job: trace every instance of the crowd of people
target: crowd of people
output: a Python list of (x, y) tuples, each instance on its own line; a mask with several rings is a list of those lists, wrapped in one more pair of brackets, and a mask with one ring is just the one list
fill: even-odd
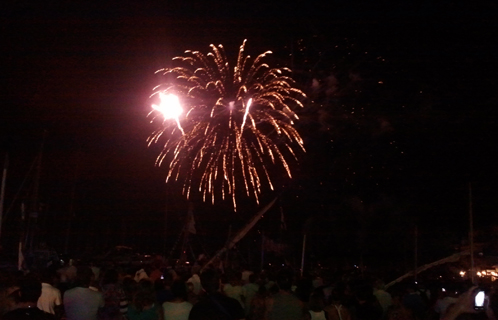
[(277, 270), (251, 270), (247, 267), (220, 269), (196, 266), (188, 267), (184, 265), (170, 266), (162, 259), (157, 259), (153, 263), (138, 267), (110, 265), (100, 266), (93, 263), (69, 264), (58, 268), (50, 267), (37, 269), (30, 272), (2, 272), (0, 282), (0, 319), (105, 320), (227, 320), (231, 319), (268, 320), (451, 320), (459, 318), (494, 319), (495, 302), (493, 285), (487, 287), (486, 305), (482, 311), (474, 309), (473, 304), (476, 288), (469, 285), (466, 289), (447, 286), (424, 287), (409, 281), (386, 289), (382, 280), (374, 277), (347, 273), (328, 274), (317, 272), (312, 275), (285, 268)]

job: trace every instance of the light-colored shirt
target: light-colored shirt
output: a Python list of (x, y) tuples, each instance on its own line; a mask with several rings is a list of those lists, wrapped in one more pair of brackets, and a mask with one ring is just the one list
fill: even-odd
[(41, 295), (38, 300), (37, 305), (38, 308), (48, 313), (55, 314), (55, 309), (54, 311), (55, 306), (61, 306), (62, 302), (60, 290), (47, 283), (42, 283), (42, 291)]
[(392, 298), (390, 294), (386, 291), (381, 289), (376, 289), (378, 290), (374, 290), (373, 294), (377, 299), (383, 310), (384, 314), (386, 313), (388, 308), (392, 305)]
[(245, 291), (245, 302), (244, 300), (246, 315), (247, 315), (249, 311), (251, 304), (251, 302), (254, 297), (258, 291), (259, 290), (259, 286), (257, 284), (253, 283), (247, 283), (249, 284), (245, 284), (243, 287)]
[(190, 302), (185, 301), (183, 302), (177, 302), (179, 303), (171, 302), (164, 302), (162, 305), (165, 320), (188, 320), (189, 314), (193, 306)]
[(187, 283), (191, 283), (193, 286), (193, 290), (194, 294), (198, 295), (200, 292), (202, 287), (201, 284), (200, 278), (198, 274), (193, 274), (187, 281)]
[(317, 312), (309, 310), (310, 318), (312, 320), (326, 320), (325, 310), (324, 312), (323, 310), (318, 312)]
[(143, 279), (149, 279), (149, 278), (145, 270), (143, 269), (139, 269), (135, 274), (134, 280), (137, 282), (138, 282)]

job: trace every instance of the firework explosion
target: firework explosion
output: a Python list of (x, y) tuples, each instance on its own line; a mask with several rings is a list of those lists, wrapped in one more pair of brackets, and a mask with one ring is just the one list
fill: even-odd
[(253, 196), (258, 204), (262, 189), (262, 184), (266, 184), (274, 190), (269, 165), (282, 167), (290, 179), (289, 159), (297, 159), (296, 149), (304, 151), (303, 141), (293, 124), (299, 118), (291, 108), (297, 106), (303, 107), (301, 100), (305, 98), (305, 94), (294, 86), (294, 81), (287, 75), (291, 71), (286, 68), (271, 68), (262, 61), (270, 51), (261, 54), (253, 60), (248, 56), (244, 56), (245, 40), (240, 48), (236, 65), (231, 73), (223, 47), (211, 45), (212, 52), (205, 55), (196, 51), (186, 51), (185, 56), (173, 58), (173, 63), (179, 63), (176, 67), (161, 69), (156, 73), (162, 73), (166, 79), (165, 83), (158, 85), (151, 97), (158, 97), (161, 104), (152, 106), (151, 114), (156, 118), (162, 118), (161, 127), (152, 133), (148, 140), (149, 145), (165, 138), (163, 149), (157, 159), (156, 164), (169, 163), (166, 183), (171, 179), (184, 181), (183, 192), (188, 198), (193, 190), (198, 190), (202, 195), (205, 202), (209, 197), (214, 204), (215, 198), (231, 198), (236, 211), (236, 190), (242, 188), (248, 197)]

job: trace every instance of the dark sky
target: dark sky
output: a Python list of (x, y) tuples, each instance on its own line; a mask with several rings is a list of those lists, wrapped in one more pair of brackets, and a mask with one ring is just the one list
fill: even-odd
[[(149, 96), (158, 80), (153, 73), (187, 49), (207, 52), (211, 43), (224, 45), (229, 57), (235, 56), (242, 41), (247, 38), (246, 52), (252, 55), (273, 50), (272, 62), (293, 68), (298, 85), (311, 97), (300, 114), (302, 120), (296, 125), (306, 143), (307, 153), (296, 166), (294, 180), (281, 182), (277, 192), (264, 194), (263, 203), (278, 195), (293, 235), (300, 234), (305, 220), (310, 219), (316, 243), (336, 254), (376, 249), (365, 244), (375, 237), (382, 243), (402, 240), (416, 221), (420, 226), (428, 248), (433, 240), (442, 246), (459, 242), (465, 234), (468, 208), (468, 184), (472, 182), (477, 226), (495, 224), (498, 186), (496, 165), (497, 127), (497, 7), (494, 1), (297, 1), (256, 1), (237, 4), (232, 1), (135, 1), (120, 1), (10, 1), (1, 8), (1, 153), (10, 157), (5, 206), (13, 205), (4, 227), (14, 231), (19, 210), (15, 195), (21, 186), (45, 136), (40, 191), (44, 212), (41, 223), (47, 231), (46, 239), (60, 249), (74, 195), (73, 245), (82, 248), (88, 236), (95, 247), (123, 242), (138, 246), (169, 247), (177, 235), (188, 204), (174, 184), (164, 185), (165, 170), (154, 166), (159, 146), (147, 147), (146, 140), (153, 128), (146, 116), (150, 109)], [(234, 214), (226, 202), (213, 206), (195, 201), (201, 237), (226, 236), (229, 223), (240, 227), (257, 208), (250, 199)], [(278, 207), (273, 208), (260, 226), (269, 230), (280, 215)], [(165, 241), (159, 236), (165, 227), (169, 238)], [(349, 230), (338, 236), (336, 229)], [(344, 243), (355, 243), (350, 250)]]

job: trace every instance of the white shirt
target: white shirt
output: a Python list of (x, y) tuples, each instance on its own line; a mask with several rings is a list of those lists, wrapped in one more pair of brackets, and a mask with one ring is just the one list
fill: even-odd
[(37, 305), (38, 308), (48, 313), (55, 314), (54, 307), (62, 304), (61, 295), (60, 290), (47, 283), (42, 283), (42, 291), (41, 295), (38, 300)]
[(144, 269), (139, 269), (135, 274), (134, 280), (137, 282), (138, 282), (143, 279), (149, 279), (149, 278), (147, 274)]
[(319, 312), (316, 312), (309, 310), (309, 313), (311, 317), (311, 320), (326, 320), (325, 312), (323, 310)]
[(167, 320), (188, 320), (189, 314), (193, 306), (192, 304), (186, 301), (177, 303), (173, 302), (164, 302), (162, 306), (164, 314), (164, 319)]
[(187, 281), (187, 283), (192, 283), (193, 287), (193, 290), (194, 294), (198, 295), (200, 292), (202, 287), (201, 284), (199, 275), (195, 274), (193, 274)]

